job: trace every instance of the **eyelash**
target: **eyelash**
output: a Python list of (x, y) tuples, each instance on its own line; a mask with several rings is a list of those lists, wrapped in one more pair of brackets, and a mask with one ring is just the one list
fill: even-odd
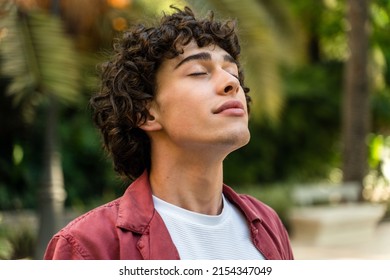
[(237, 79), (239, 80), (239, 76), (234, 74), (230, 74), (233, 76)]
[[(206, 75), (209, 73), (205, 72), (194, 72), (196, 73), (192, 73), (188, 76), (197, 76)], [(235, 78), (239, 80), (239, 76), (234, 74), (230, 73), (231, 75), (235, 77)]]
[(194, 76), (207, 75), (207, 72), (194, 72), (196, 73), (192, 73), (188, 76)]

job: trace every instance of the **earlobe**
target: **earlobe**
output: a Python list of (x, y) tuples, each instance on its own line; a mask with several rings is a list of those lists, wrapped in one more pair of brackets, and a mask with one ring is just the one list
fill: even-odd
[(153, 109), (152, 111), (150, 108), (148, 116), (146, 120), (143, 124), (139, 125), (142, 130), (151, 132), (152, 131), (157, 131), (161, 129), (162, 127), (154, 115)]

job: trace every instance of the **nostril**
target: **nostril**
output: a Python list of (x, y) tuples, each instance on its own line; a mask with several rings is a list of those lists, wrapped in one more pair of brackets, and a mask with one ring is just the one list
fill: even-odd
[(233, 86), (229, 85), (230, 86), (226, 86), (224, 91), (226, 92), (224, 93), (227, 93), (233, 90)]

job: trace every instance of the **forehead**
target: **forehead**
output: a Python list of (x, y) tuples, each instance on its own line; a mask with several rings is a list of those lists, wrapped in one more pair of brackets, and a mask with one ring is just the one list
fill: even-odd
[(227, 54), (227, 52), (217, 45), (215, 44), (211, 44), (203, 47), (199, 47), (195, 41), (193, 39), (190, 43), (184, 46), (180, 46), (179, 45), (178, 50), (182, 50), (182, 54), (175, 58), (180, 59), (181, 59), (189, 55), (191, 55), (200, 51), (204, 51), (212, 53), (218, 53), (223, 52), (221, 53)]
[(229, 57), (229, 61), (234, 61), (234, 59), (223, 49), (217, 45), (213, 44), (203, 47), (199, 47), (195, 41), (192, 41), (186, 45), (182, 45), (177, 47), (180, 53), (179, 55), (171, 59), (167, 59), (163, 61), (161, 66), (170, 66), (174, 68), (182, 61), (191, 56), (201, 53), (206, 53), (210, 55), (210, 60), (228, 60), (225, 58)]

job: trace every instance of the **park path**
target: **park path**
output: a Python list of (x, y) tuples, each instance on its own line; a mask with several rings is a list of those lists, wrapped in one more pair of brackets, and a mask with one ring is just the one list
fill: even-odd
[(386, 221), (379, 224), (373, 236), (370, 240), (356, 244), (352, 244), (329, 246), (308, 246), (299, 244), (291, 240), (295, 259), (300, 260), (339, 260), (343, 259), (348, 260), (390, 260), (390, 221)]

